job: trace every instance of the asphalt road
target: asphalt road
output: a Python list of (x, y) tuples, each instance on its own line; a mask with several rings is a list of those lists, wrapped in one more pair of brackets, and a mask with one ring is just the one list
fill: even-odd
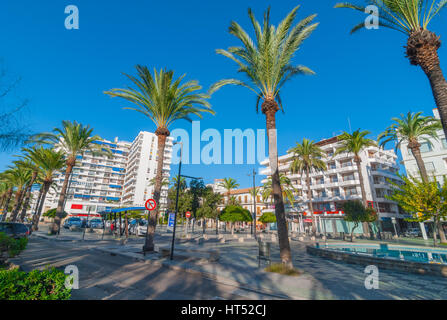
[(229, 299), (234, 300), (245, 299), (270, 299), (270, 297), (228, 285), (218, 283), (210, 279), (198, 275), (135, 261), (119, 256), (114, 256), (89, 249), (88, 245), (77, 242), (59, 242), (31, 237), (27, 248), (14, 262), (20, 265), (25, 271), (52, 266), (63, 269), (68, 265), (75, 265), (79, 271), (79, 289), (72, 291), (72, 299), (81, 300), (94, 300), (161, 299), (165, 300), (176, 299), (182, 300), (186, 299), (199, 300)]

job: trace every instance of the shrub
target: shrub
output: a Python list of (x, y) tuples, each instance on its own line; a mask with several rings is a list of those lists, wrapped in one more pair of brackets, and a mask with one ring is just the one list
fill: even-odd
[[(53, 218), (53, 220), (56, 216), (56, 210), (58, 209), (54, 208), (52, 209), (50, 209), (44, 213), (43, 214), (44, 217)], [(68, 214), (64, 211), (61, 217), (62, 219), (66, 217), (67, 217)]]
[(14, 257), (17, 255), (26, 248), (27, 242), (28, 244), (28, 239), (26, 238), (15, 239), (6, 235), (5, 233), (1, 232), (0, 233), (0, 265), (5, 263), (5, 259)]
[(284, 265), (285, 264), (279, 263), (274, 263), (276, 264), (272, 264), (265, 268), (265, 271), (270, 272), (278, 273), (283, 275), (296, 276), (300, 275), (302, 273), (301, 272), (294, 268), (289, 268)]
[(68, 300), (71, 296), (71, 289), (67, 289), (65, 286), (66, 275), (61, 271), (54, 268), (43, 270), (34, 270), (30, 272), (24, 272), (17, 269), (0, 271), (0, 300)]

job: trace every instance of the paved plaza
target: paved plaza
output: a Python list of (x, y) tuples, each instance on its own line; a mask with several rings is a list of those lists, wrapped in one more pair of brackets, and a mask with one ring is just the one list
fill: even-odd
[[(87, 234), (82, 242), (82, 233), (64, 232), (59, 236), (46, 236), (43, 230), (33, 235), (30, 240), (31, 247), (23, 254), (26, 260), (27, 251), (33, 250), (33, 242), (38, 241), (42, 247), (56, 242), (60, 245), (81, 247), (89, 251), (113, 256), (129, 263), (142, 262), (146, 265), (162, 266), (171, 270), (185, 270), (192, 277), (202, 276), (223, 286), (237, 287), (246, 292), (252, 292), (265, 299), (277, 298), (282, 299), (447, 299), (447, 278), (433, 276), (413, 274), (383, 269), (379, 269), (379, 289), (366, 289), (364, 284), (367, 275), (364, 271), (364, 266), (351, 264), (310, 255), (305, 250), (306, 243), (291, 239), (291, 244), (294, 266), (303, 272), (299, 277), (293, 277), (265, 272), (262, 268), (258, 268), (258, 246), (256, 241), (248, 235), (239, 235), (237, 239), (233, 235), (225, 234), (225, 244), (209, 231), (207, 239), (198, 241), (202, 234), (198, 233), (188, 240), (179, 238), (177, 241), (174, 261), (160, 255), (145, 255), (140, 253), (145, 238), (130, 238), (125, 244), (110, 237), (103, 240), (97, 235)], [(156, 246), (161, 249), (170, 247), (172, 234), (162, 231), (156, 234)], [(272, 262), (279, 262), (279, 249), (276, 242), (272, 241)], [(207, 259), (208, 253), (218, 250), (220, 258), (217, 262), (211, 262)], [(238, 238), (244, 238), (242, 243)], [(215, 298), (221, 297), (216, 293)]]

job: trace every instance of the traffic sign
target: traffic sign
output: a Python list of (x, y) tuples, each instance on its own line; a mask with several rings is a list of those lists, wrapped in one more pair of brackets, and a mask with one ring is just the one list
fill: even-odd
[(191, 214), (188, 210), (185, 215), (187, 217), (185, 218), (190, 218), (191, 216)]
[(156, 207), (156, 203), (154, 199), (150, 199), (146, 201), (145, 206), (147, 210), (151, 211), (155, 209)]
[(170, 213), (169, 215), (168, 222), (167, 231), (171, 231), (172, 232), (174, 227), (175, 221), (175, 213)]

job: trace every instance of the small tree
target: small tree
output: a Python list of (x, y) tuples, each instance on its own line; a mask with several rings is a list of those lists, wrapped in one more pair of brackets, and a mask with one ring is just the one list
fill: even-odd
[[(276, 221), (276, 217), (274, 213), (272, 212), (266, 212), (262, 214), (262, 215), (258, 220), (263, 223), (268, 224), (277, 222)], [(269, 228), (268, 230), (270, 230), (270, 225)]]
[(250, 213), (249, 210), (243, 208), (243, 207), (239, 206), (229, 205), (223, 209), (220, 215), (219, 219), (222, 221), (231, 223), (231, 234), (234, 234), (234, 223), (237, 222), (248, 222), (252, 221), (252, 218)]
[(444, 183), (440, 188), (436, 180), (427, 182), (419, 180), (413, 177), (401, 177), (404, 182), (402, 185), (392, 182), (391, 182), (394, 187), (392, 195), (386, 197), (389, 199), (395, 201), (407, 212), (412, 215), (412, 218), (406, 220), (411, 221), (423, 222), (433, 219), (434, 225), (434, 230), (433, 234), (435, 247), (437, 244), (437, 239), (436, 230), (440, 233), (441, 243), (447, 243), (447, 241), (440, 221), (447, 218), (447, 180), (444, 180)]
[(357, 200), (353, 201), (348, 201), (343, 205), (343, 209), (345, 213), (345, 217), (344, 220), (349, 222), (353, 222), (355, 224), (351, 230), (351, 243), (353, 240), (353, 236), (354, 230), (358, 227), (359, 223), (364, 223), (362, 222), (368, 223), (373, 222), (377, 220), (377, 215), (374, 209), (369, 207), (365, 207), (361, 201)]

